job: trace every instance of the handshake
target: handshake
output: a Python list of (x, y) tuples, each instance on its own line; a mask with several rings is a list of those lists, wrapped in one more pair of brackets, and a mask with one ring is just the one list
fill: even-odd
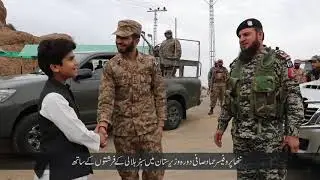
[(100, 137), (100, 148), (102, 148), (106, 147), (107, 143), (108, 134), (107, 133), (107, 127), (103, 126), (101, 126), (98, 124), (95, 129), (94, 132), (98, 134)]

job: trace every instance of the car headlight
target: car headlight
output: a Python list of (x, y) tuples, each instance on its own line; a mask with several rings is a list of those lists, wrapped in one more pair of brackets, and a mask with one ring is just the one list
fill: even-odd
[(315, 125), (320, 125), (320, 119), (320, 115), (319, 115), (320, 113), (318, 113), (319, 116), (318, 116), (314, 124)]
[(316, 125), (320, 125), (320, 109), (318, 109), (307, 122), (305, 122), (301, 125), (306, 126), (306, 125), (309, 126)]
[(3, 103), (4, 102), (13, 95), (16, 91), (15, 89), (0, 89), (0, 103)]

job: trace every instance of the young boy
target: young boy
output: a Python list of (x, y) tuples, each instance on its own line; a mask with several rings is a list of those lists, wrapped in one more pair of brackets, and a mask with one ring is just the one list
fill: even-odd
[(106, 137), (93, 131), (88, 130), (79, 118), (79, 111), (72, 93), (69, 89), (68, 85), (64, 85), (66, 80), (77, 75), (77, 63), (73, 51), (76, 47), (75, 43), (69, 40), (61, 39), (55, 39), (53, 40), (45, 40), (40, 43), (38, 49), (38, 64), (40, 68), (48, 77), (47, 81), (40, 96), (39, 107), (39, 120), (40, 130), (42, 135), (40, 149), (41, 147), (41, 157), (36, 160), (35, 172), (36, 174), (35, 179), (46, 180), (69, 180), (73, 179), (82, 180), (86, 180), (88, 175), (93, 173), (91, 166), (83, 165), (72, 165), (78, 156), (82, 161), (86, 161), (90, 156), (89, 149), (98, 152), (100, 147), (106, 146)]

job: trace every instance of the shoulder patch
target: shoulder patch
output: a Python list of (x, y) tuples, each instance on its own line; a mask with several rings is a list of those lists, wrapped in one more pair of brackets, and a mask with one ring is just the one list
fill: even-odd
[(277, 49), (276, 51), (275, 49), (275, 54), (276, 58), (277, 58), (285, 63), (287, 68), (293, 68), (293, 64), (291, 60), (291, 58), (287, 53), (282, 50)]
[(275, 50), (276, 57), (280, 59), (289, 60), (291, 60), (291, 58), (288, 54), (281, 50)]
[(287, 68), (292, 68), (293, 66), (293, 64), (291, 60), (287, 60), (286, 65), (287, 63)]

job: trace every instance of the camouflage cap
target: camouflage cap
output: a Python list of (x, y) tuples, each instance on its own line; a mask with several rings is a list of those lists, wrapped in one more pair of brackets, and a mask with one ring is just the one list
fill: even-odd
[(172, 31), (170, 30), (166, 30), (164, 34), (172, 34)]
[(116, 31), (112, 34), (117, 35), (123, 37), (132, 36), (130, 35), (136, 34), (140, 35), (142, 31), (142, 25), (136, 21), (132, 20), (122, 20), (118, 22), (118, 26)]
[(320, 60), (320, 57), (316, 55), (315, 55), (311, 57), (311, 60), (316, 61)]
[(299, 59), (295, 59), (294, 62), (294, 64), (301, 64), (301, 60)]

